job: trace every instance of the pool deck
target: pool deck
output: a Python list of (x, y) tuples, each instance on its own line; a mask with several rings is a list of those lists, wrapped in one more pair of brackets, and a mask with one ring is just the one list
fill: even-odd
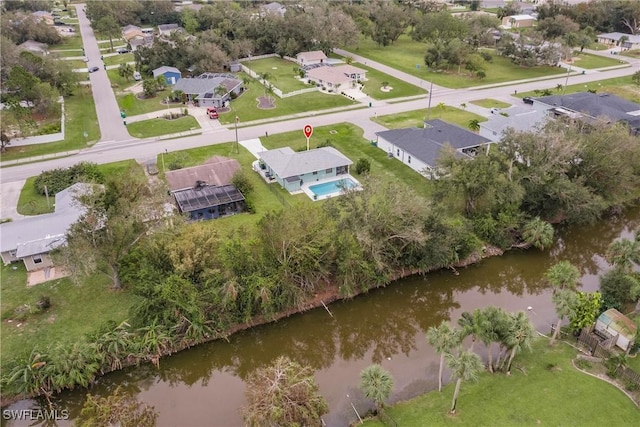
[(339, 181), (343, 179), (349, 179), (356, 183), (356, 187), (353, 188), (357, 190), (363, 189), (360, 182), (350, 174), (346, 174), (333, 177), (311, 182), (305, 183), (301, 186), (301, 190), (309, 197), (313, 200), (321, 200), (330, 198), (341, 195), (340, 191), (332, 193), (325, 195), (314, 197), (316, 196), (310, 189), (310, 187), (321, 184), (335, 181)]

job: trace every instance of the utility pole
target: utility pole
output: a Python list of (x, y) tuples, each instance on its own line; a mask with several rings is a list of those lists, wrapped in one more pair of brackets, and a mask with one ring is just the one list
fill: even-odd
[(238, 137), (238, 124), (239, 118), (236, 114), (235, 119), (235, 151), (237, 155), (239, 152), (238, 146), (239, 142)]
[(567, 71), (567, 75), (565, 80), (565, 84), (563, 90), (563, 95), (565, 94), (567, 85), (568, 83), (569, 76), (572, 68), (572, 64), (569, 64), (569, 67)]

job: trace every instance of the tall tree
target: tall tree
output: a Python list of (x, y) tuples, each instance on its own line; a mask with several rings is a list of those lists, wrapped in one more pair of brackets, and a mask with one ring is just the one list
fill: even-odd
[(534, 328), (526, 314), (522, 310), (517, 313), (510, 315), (509, 334), (507, 342), (511, 350), (506, 369), (508, 375), (510, 373), (512, 362), (518, 350), (530, 349), (535, 332)]
[(449, 322), (444, 321), (437, 327), (429, 327), (426, 335), (428, 343), (433, 346), (440, 355), (440, 359), (438, 381), (438, 391), (440, 392), (442, 388), (442, 380), (443, 368), (445, 360), (445, 354), (451, 353), (453, 349), (460, 344), (460, 336), (458, 331), (450, 326)]
[(360, 376), (359, 388), (363, 393), (366, 398), (373, 400), (379, 412), (383, 408), (384, 402), (390, 395), (393, 389), (393, 379), (390, 373), (384, 369), (380, 364), (373, 364), (361, 371)]
[(326, 400), (320, 394), (311, 368), (301, 366), (286, 357), (279, 357), (273, 364), (256, 370), (248, 377), (246, 393), (248, 403), (242, 410), (245, 422), (250, 426), (260, 427), (267, 426), (292, 426), (296, 425), (313, 426), (322, 426), (321, 416), (329, 411)]
[(452, 404), (450, 412), (455, 413), (461, 385), (462, 381), (476, 381), (479, 373), (483, 370), (483, 364), (481, 358), (476, 354), (470, 351), (464, 351), (455, 356), (449, 353), (447, 356), (447, 365), (452, 371), (452, 378), (456, 380), (455, 390), (453, 395)]
[(95, 26), (95, 30), (109, 37), (110, 47), (112, 53), (114, 51), (113, 38), (118, 36), (121, 32), (120, 26), (113, 15), (107, 15), (102, 17), (96, 22)]
[(558, 291), (567, 289), (568, 290), (575, 291), (579, 283), (581, 275), (579, 270), (572, 264), (568, 261), (560, 261), (549, 268), (545, 274), (545, 277), (554, 288), (554, 293)]
[(571, 315), (576, 303), (576, 292), (569, 289), (560, 289), (553, 294), (552, 299), (558, 319), (555, 326), (549, 345), (553, 345), (558, 335), (565, 317)]

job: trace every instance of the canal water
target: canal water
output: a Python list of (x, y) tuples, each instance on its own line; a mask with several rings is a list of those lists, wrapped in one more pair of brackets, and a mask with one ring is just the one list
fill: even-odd
[[(347, 301), (337, 302), (329, 307), (333, 317), (322, 308), (236, 334), (226, 341), (208, 343), (163, 359), (159, 370), (149, 365), (131, 368), (102, 377), (90, 392), (107, 396), (118, 384), (158, 410), (158, 426), (196, 426), (233, 427), (243, 425), (239, 410), (244, 403), (245, 379), (254, 369), (267, 365), (282, 354), (315, 369), (320, 391), (329, 403), (330, 413), (323, 418), (327, 426), (345, 426), (356, 418), (355, 411), (365, 413), (372, 406), (357, 389), (360, 371), (372, 363), (379, 363), (392, 373), (395, 384), (391, 402), (407, 399), (437, 387), (439, 355), (425, 341), (425, 330), (443, 320), (455, 322), (463, 312), (491, 305), (499, 306), (510, 311), (525, 310), (539, 331), (548, 333), (555, 316), (548, 287), (543, 279), (544, 272), (557, 261), (568, 260), (582, 271), (582, 288), (590, 292), (598, 289), (598, 274), (609, 268), (602, 257), (609, 243), (617, 237), (631, 237), (640, 222), (640, 209), (635, 208), (616, 218), (610, 218), (592, 226), (576, 226), (560, 230), (556, 244), (548, 251), (513, 251), (455, 272), (448, 270), (402, 279), (386, 287)], [(56, 396), (57, 408), (69, 410), (73, 418), (81, 407), (86, 391), (73, 391)], [(40, 402), (26, 399), (8, 409), (39, 408)], [(3, 421), (3, 425), (19, 426), (29, 424)]]

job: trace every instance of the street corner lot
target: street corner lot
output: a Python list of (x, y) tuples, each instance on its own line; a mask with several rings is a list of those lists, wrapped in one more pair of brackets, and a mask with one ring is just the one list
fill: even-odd
[(299, 76), (298, 70), (298, 65), (294, 62), (277, 57), (270, 57), (261, 59), (243, 62), (243, 65), (255, 72), (260, 76), (268, 74), (267, 80), (275, 87), (282, 91), (283, 94), (313, 87), (300, 80), (295, 78)]

